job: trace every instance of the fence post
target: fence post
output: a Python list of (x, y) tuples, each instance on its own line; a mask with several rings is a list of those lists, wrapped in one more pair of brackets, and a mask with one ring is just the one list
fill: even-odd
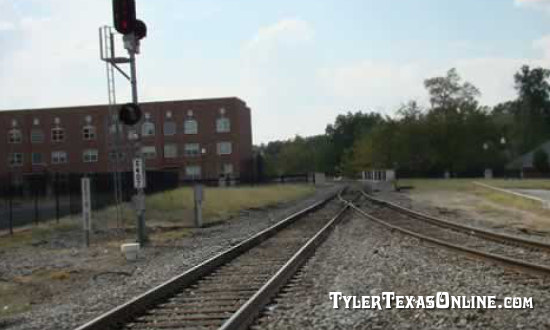
[(8, 198), (9, 218), (9, 232), (13, 237), (13, 192), (11, 178), (11, 173), (10, 173), (8, 181)]
[(59, 173), (56, 172), (54, 178), (54, 192), (55, 196), (56, 216), (56, 223), (59, 223), (60, 215), (60, 210), (59, 191)]
[(71, 182), (72, 177), (71, 174), (68, 174), (67, 186), (68, 190), (69, 204), (69, 215), (71, 215), (72, 217), (73, 211), (73, 206), (72, 181)]
[(35, 186), (34, 199), (34, 218), (35, 224), (38, 224), (39, 220), (39, 216), (38, 201), (38, 191)]

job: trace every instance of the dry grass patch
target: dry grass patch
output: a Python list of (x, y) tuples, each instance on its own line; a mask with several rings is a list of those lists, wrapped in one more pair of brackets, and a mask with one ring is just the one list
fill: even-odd
[[(421, 201), (434, 207), (441, 208), (457, 209), (472, 215), (477, 214), (476, 218), (485, 220), (496, 226), (503, 227), (511, 227), (532, 232), (550, 232), (550, 211), (543, 208), (541, 203), (533, 200), (493, 190), (474, 184), (474, 179), (406, 179), (400, 181), (399, 186), (411, 186), (415, 188), (409, 192), (414, 200)], [(544, 189), (549, 184), (550, 180), (507, 180), (495, 179), (493, 180), (478, 180), (482, 183), (503, 188), (509, 188)]]
[[(261, 208), (301, 198), (313, 193), (314, 187), (310, 185), (268, 185), (270, 186), (247, 187), (214, 188), (206, 187), (204, 191), (203, 214), (206, 223), (221, 219), (225, 219), (235, 215), (242, 210), (248, 209)], [(153, 195), (147, 197), (147, 213), (152, 217), (158, 220), (173, 222), (180, 222), (186, 219), (192, 219), (194, 205), (193, 188), (187, 187)]]
[(401, 187), (411, 187), (415, 190), (422, 191), (435, 191), (439, 190), (452, 191), (467, 191), (472, 188), (473, 184), (471, 179), (400, 179), (397, 184)]
[(0, 282), (0, 318), (15, 315), (28, 310), (31, 308), (31, 302), (29, 289), (24, 287), (20, 283), (6, 282)]

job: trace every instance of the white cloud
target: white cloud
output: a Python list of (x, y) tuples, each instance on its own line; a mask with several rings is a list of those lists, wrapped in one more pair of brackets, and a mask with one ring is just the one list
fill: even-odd
[[(104, 67), (98, 59), (98, 29), (101, 24), (108, 22), (110, 11), (108, 2), (100, 2), (92, 0), (78, 0), (72, 1), (54, 0), (32, 2), (33, 8), (43, 14), (31, 16), (26, 12), (24, 17), (16, 11), (12, 12), (15, 16), (9, 18), (16, 21), (17, 31), (5, 41), (6, 45), (0, 58), (0, 110), (19, 107), (40, 107), (95, 103), (104, 102), (106, 98), (103, 85), (105, 79)], [(4, 14), (0, 14), (0, 20), (5, 20)]]
[(546, 11), (550, 14), (550, 0), (514, 0), (515, 5), (521, 7), (528, 7), (532, 8)]
[(422, 64), (416, 63), (397, 64), (389, 62), (366, 60), (355, 63), (347, 64), (340, 66), (319, 69), (319, 76), (323, 83), (324, 88), (323, 92), (332, 97), (334, 101), (350, 105), (354, 108), (366, 110), (397, 107), (401, 103), (411, 99), (421, 99), (424, 95), (422, 84), (424, 71)]
[(0, 32), (7, 31), (12, 31), (16, 29), (16, 27), (14, 23), (6, 21), (0, 21)]
[(295, 44), (312, 40), (314, 35), (313, 29), (306, 21), (295, 18), (290, 18), (286, 19), (283, 19), (274, 24), (260, 28), (253, 38), (249, 41), (247, 47), (251, 48), (260, 47), (264, 47), (267, 45), (271, 46), (282, 43), (285, 44)]

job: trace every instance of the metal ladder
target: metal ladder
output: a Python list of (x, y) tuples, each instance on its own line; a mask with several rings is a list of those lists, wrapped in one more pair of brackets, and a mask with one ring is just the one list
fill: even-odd
[[(107, 131), (110, 137), (106, 139), (107, 146), (107, 150), (115, 156), (113, 157), (108, 157), (110, 169), (113, 175), (115, 205), (117, 217), (117, 229), (123, 227), (121, 204), (123, 200), (122, 190), (123, 188), (120, 170), (121, 166), (120, 151), (121, 153), (120, 142), (121, 133), (120, 127), (116, 113), (116, 89), (114, 67), (109, 60), (115, 58), (114, 41), (114, 35), (110, 26), (104, 26), (100, 28), (100, 58), (105, 61), (107, 82), (108, 98), (108, 105), (109, 118), (107, 122)], [(114, 132), (110, 129), (114, 127)]]

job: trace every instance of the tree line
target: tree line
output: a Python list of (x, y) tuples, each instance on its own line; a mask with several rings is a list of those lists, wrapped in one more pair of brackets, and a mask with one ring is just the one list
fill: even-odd
[[(486, 167), (502, 171), (509, 161), (533, 149), (550, 138), (550, 70), (538, 67), (534, 68), (524, 65), (514, 76), (516, 99), (500, 103), (491, 108), (479, 104), (480, 90), (469, 82), (463, 81), (454, 67), (447, 71), (445, 75), (426, 79), (423, 84), (429, 97), (429, 105), (424, 107), (413, 101), (403, 104), (392, 117), (373, 112), (349, 112), (337, 116), (335, 122), (326, 126), (325, 134), (309, 137), (297, 137), (284, 141), (275, 141), (255, 147), (264, 173), (271, 176), (292, 174), (316, 171), (336, 175), (352, 176), (367, 168), (396, 168), (403, 174), (413, 176), (440, 176), (446, 171), (459, 176), (480, 175)], [(548, 172), (548, 156), (542, 149), (536, 151), (534, 163), (538, 171)]]

